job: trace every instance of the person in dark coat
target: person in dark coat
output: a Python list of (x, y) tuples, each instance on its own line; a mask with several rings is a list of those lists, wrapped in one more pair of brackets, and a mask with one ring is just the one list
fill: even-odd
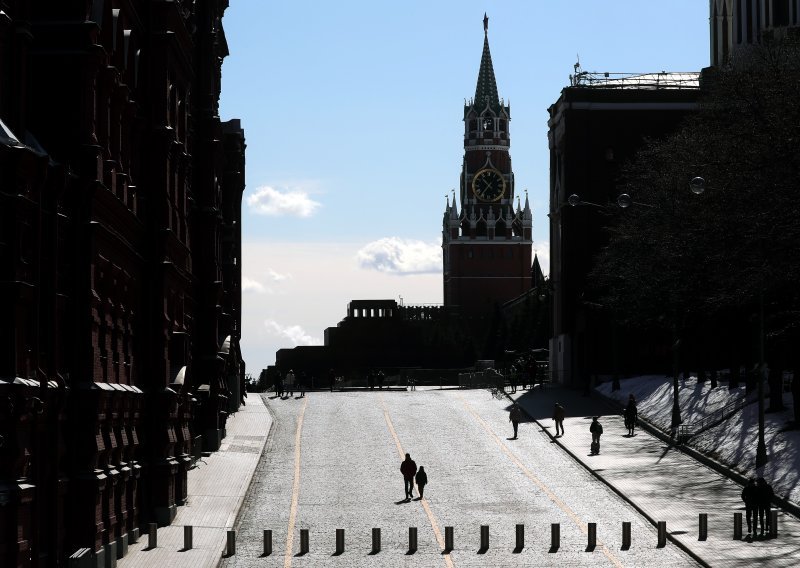
[(628, 431), (628, 436), (634, 436), (634, 431), (638, 415), (638, 410), (636, 404), (636, 400), (633, 394), (630, 394), (628, 402), (624, 412), (625, 425)]
[(424, 469), (424, 466), (419, 466), (419, 470), (416, 474), (415, 479), (417, 486), (419, 494), (419, 500), (422, 500), (424, 496), (424, 488), (427, 483), (427, 475)]
[(757, 531), (758, 525), (758, 492), (755, 478), (751, 478), (742, 491), (741, 498), (745, 504), (747, 528), (748, 535), (750, 535), (752, 531), (752, 522), (755, 522), (755, 528)]
[(276, 397), (282, 397), (283, 393), (283, 381), (279, 374), (275, 380), (275, 389)]
[(563, 423), (565, 416), (565, 409), (560, 403), (556, 403), (554, 408), (553, 419), (555, 423), (556, 427), (556, 437), (564, 435), (564, 428)]
[(592, 449), (593, 453), (599, 454), (599, 450), (600, 438), (603, 432), (603, 426), (598, 422), (599, 416), (594, 416), (592, 422), (590, 426), (590, 431), (592, 435)]
[(518, 433), (518, 426), (522, 419), (522, 413), (521, 409), (517, 403), (514, 403), (509, 413), (509, 419), (512, 423), (514, 434), (513, 439), (517, 439)]
[(768, 534), (771, 530), (771, 502), (774, 496), (774, 492), (771, 486), (763, 477), (759, 477), (757, 481), (757, 494), (758, 514), (761, 527), (760, 535), (764, 536), (766, 527)]
[(408, 500), (412, 499), (413, 493), (414, 477), (417, 471), (417, 464), (410, 458), (410, 454), (405, 454), (405, 460), (401, 463), (400, 470), (404, 478), (405, 491), (406, 499)]

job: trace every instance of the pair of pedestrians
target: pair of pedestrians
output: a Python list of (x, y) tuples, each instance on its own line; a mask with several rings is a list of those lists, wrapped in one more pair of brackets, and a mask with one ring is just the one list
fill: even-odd
[(413, 497), (413, 491), (414, 481), (416, 481), (419, 494), (418, 500), (422, 500), (424, 496), (424, 488), (427, 483), (427, 476), (423, 466), (417, 467), (416, 463), (411, 459), (410, 454), (406, 453), (405, 460), (401, 463), (400, 470), (404, 478), (405, 493), (406, 501), (411, 501)]
[[(774, 491), (770, 484), (762, 477), (757, 478), (759, 479), (751, 478), (741, 493), (741, 497), (745, 504), (748, 538), (752, 532), (755, 536), (765, 536), (765, 530), (768, 536), (771, 532), (771, 502), (774, 496)], [(760, 523), (760, 535), (758, 530)]]

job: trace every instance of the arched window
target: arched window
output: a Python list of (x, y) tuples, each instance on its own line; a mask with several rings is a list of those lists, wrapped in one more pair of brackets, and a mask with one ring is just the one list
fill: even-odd
[(495, 239), (506, 239), (506, 225), (504, 220), (501, 219), (496, 222), (495, 229)]

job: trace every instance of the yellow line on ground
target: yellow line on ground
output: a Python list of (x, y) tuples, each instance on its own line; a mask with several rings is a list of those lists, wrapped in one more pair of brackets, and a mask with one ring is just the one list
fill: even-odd
[[(444, 551), (445, 545), (443, 537), (435, 517), (427, 501), (421, 499), (420, 503), (422, 504), (433, 530), (440, 549)], [(399, 455), (401, 460), (405, 459), (405, 452), (401, 444), (398, 436), (395, 430), (388, 410), (382, 397), (381, 398), (381, 404), (383, 408), (384, 415), (387, 426), (394, 440)], [(443, 555), (445, 563), (448, 568), (454, 568), (454, 564), (449, 553)]]
[[(490, 435), (495, 442), (500, 448), (523, 473), (527, 477), (537, 485), (553, 503), (557, 505), (581, 530), (584, 534), (588, 534), (588, 525), (567, 505), (534, 474), (525, 465), (502, 441), (486, 422), (459, 393), (457, 396), (472, 415)], [(598, 539), (597, 543), (603, 553), (613, 564), (619, 568), (625, 567), (620, 560)]]
[(292, 491), (292, 499), (291, 503), (284, 560), (284, 568), (290, 568), (292, 561), (293, 543), (296, 515), (299, 497), (300, 474), (301, 454), (301, 439), (303, 420), (308, 401), (308, 397), (304, 397), (304, 402), (297, 420), (295, 439), (295, 452), (294, 477)]

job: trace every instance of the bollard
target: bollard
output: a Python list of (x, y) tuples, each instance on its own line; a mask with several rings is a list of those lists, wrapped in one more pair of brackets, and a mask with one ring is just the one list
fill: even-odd
[(555, 551), (559, 549), (560, 545), (560, 523), (551, 523), (551, 550)]
[(227, 530), (227, 550), (226, 554), (228, 557), (232, 556), (236, 554), (236, 530)]
[(263, 530), (263, 556), (270, 556), (272, 553), (272, 530)]
[(157, 523), (148, 523), (148, 548), (152, 549), (157, 547)]
[(453, 540), (454, 540), (453, 533), (453, 526), (445, 526), (445, 553), (450, 553), (454, 549)]
[(662, 548), (666, 546), (666, 521), (658, 521), (658, 540), (657, 547)]
[(193, 528), (190, 524), (184, 527), (184, 550), (191, 550), (193, 547), (192, 539), (193, 541)]
[(336, 529), (336, 549), (335, 554), (343, 554), (345, 547), (345, 540), (344, 529)]
[(488, 550), (489, 546), (489, 525), (481, 525), (480, 530), (480, 549), (484, 551)]
[(309, 529), (300, 529), (300, 554), (307, 554), (309, 551)]
[(588, 523), (588, 534), (587, 551), (593, 551), (596, 547), (596, 523)]
[(734, 512), (734, 527), (733, 540), (742, 540), (742, 512)]
[(707, 527), (708, 515), (704, 513), (699, 513), (699, 536), (698, 540), (703, 541), (707, 540)]
[(524, 524), (516, 524), (516, 546), (515, 551), (521, 551), (524, 547)]
[(418, 542), (417, 535), (417, 527), (409, 527), (409, 553), (413, 553), (417, 551)]
[(622, 550), (628, 550), (631, 546), (631, 522), (622, 522)]
[(770, 513), (770, 529), (769, 534), (771, 538), (776, 538), (778, 533), (777, 526), (778, 528), (778, 511), (773, 509)]
[(372, 528), (372, 553), (377, 554), (381, 549), (381, 528)]

